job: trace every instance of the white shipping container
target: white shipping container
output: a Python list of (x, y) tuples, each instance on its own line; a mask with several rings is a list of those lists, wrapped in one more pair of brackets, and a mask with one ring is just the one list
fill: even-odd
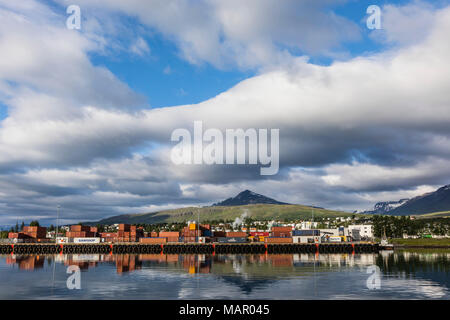
[(309, 240), (310, 238), (312, 242), (313, 237), (311, 236), (294, 236), (292, 237), (293, 239), (293, 243), (309, 243), (308, 239)]
[(67, 237), (57, 237), (57, 243), (67, 243), (71, 242), (72, 239)]
[(334, 237), (329, 237), (329, 242), (342, 242), (342, 238), (340, 237), (332, 236)]
[(100, 238), (98, 237), (89, 237), (84, 238), (74, 238), (74, 243), (100, 243)]

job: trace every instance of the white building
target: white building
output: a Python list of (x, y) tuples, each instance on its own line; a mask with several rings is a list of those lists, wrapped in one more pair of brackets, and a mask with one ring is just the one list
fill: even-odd
[[(358, 230), (361, 238), (373, 238), (373, 225), (350, 225), (348, 226), (349, 234), (350, 235), (354, 237), (353, 231), (356, 230), (354, 231)], [(356, 231), (355, 234), (357, 233)]]
[(318, 225), (318, 222), (304, 221), (305, 222), (301, 222), (301, 224), (300, 229), (305, 230), (316, 229)]
[(339, 228), (336, 228), (332, 229), (319, 229), (320, 233), (320, 236), (339, 236)]

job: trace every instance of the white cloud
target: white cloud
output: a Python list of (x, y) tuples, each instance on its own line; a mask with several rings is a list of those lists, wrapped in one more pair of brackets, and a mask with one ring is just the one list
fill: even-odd
[(387, 4), (383, 6), (382, 15), (382, 29), (372, 32), (372, 37), (377, 40), (391, 44), (400, 45), (419, 43), (428, 36), (431, 31), (434, 24), (435, 14), (434, 6), (427, 2), (416, 0), (411, 3), (412, 4), (402, 6)]
[[(141, 103), (141, 99), (107, 69), (93, 66), (89, 59), (89, 51), (104, 50), (103, 41), (92, 41), (92, 35), (70, 31), (54, 22), (58, 17), (45, 7), (28, 0), (12, 10), (6, 1), (0, 9), (0, 18), (12, 33), (0, 32), (0, 50), (11, 62), (0, 62), (0, 98), (11, 110), (0, 127), (0, 213), (14, 220), (26, 211), (49, 216), (56, 203), (62, 203), (73, 219), (105, 216), (135, 208), (140, 211), (150, 206), (154, 209), (218, 201), (246, 188), (289, 202), (312, 204), (332, 208), (368, 208), (371, 203), (395, 196), (400, 197), (434, 188), (449, 178), (448, 165), (450, 145), (450, 65), (447, 61), (450, 53), (447, 31), (450, 27), (450, 8), (433, 11), (432, 26), (419, 42), (406, 42), (384, 53), (334, 63), (327, 67), (308, 64), (305, 58), (291, 58), (289, 68), (282, 64), (245, 81), (212, 99), (194, 105), (145, 110), (127, 108)], [(257, 66), (266, 65), (267, 60), (287, 53), (273, 45), (272, 40), (280, 37), (282, 18), (287, 11), (275, 12), (276, 21), (269, 21), (267, 27), (262, 22), (271, 3), (267, 1), (250, 23), (263, 29), (254, 30), (245, 28), (246, 18), (251, 13), (241, 12), (229, 19), (228, 3), (202, 2), (183, 11), (188, 2), (178, 2), (179, 6), (164, 6), (168, 12), (151, 13), (148, 18), (137, 3), (111, 2), (111, 6), (124, 10), (128, 15), (142, 15), (141, 19), (175, 40), (188, 60), (194, 62), (205, 61), (219, 65), (224, 61), (247, 67), (252, 65), (246, 58), (253, 56)], [(191, 128), (194, 120), (203, 120), (205, 127), (224, 128), (280, 128), (280, 175), (260, 180), (259, 171), (246, 167), (177, 167), (169, 161), (170, 134), (174, 128)], [(223, 17), (218, 27), (211, 17), (205, 17), (204, 5), (212, 6), (214, 14)], [(303, 39), (290, 35), (283, 45), (288, 46)], [(173, 13), (173, 21), (182, 18), (177, 25), (169, 25), (168, 13)], [(311, 50), (322, 47), (320, 40), (317, 44), (306, 42)], [(215, 39), (222, 31), (227, 33), (224, 41)], [(35, 5), (40, 15), (30, 15)], [(235, 26), (246, 30), (240, 34)]]
[(130, 48), (130, 51), (134, 54), (138, 55), (139, 56), (143, 56), (150, 53), (150, 49), (147, 43), (143, 38), (139, 37), (138, 38), (135, 42)]
[[(220, 68), (235, 66), (245, 69), (250, 68), (258, 68), (282, 64), (293, 57), (287, 50), (300, 50), (305, 54), (335, 55), (337, 51), (342, 50), (341, 43), (360, 39), (360, 32), (356, 24), (328, 10), (329, 0), (304, 1), (290, 0), (281, 1), (271, 0), (252, 0), (248, 1), (230, 0), (226, 1), (212, 0), (172, 0), (132, 1), (109, 0), (77, 1), (83, 8), (108, 10), (137, 18), (145, 25), (159, 32), (176, 43), (183, 57), (188, 61), (195, 64), (206, 62)], [(61, 0), (64, 5), (71, 1)]]

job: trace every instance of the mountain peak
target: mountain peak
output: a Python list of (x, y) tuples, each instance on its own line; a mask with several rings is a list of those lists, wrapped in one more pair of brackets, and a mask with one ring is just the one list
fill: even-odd
[(284, 203), (254, 192), (250, 190), (246, 189), (234, 197), (233, 197), (212, 205), (215, 206), (236, 206), (252, 204), (288, 204)]
[(399, 201), (381, 202), (376, 204), (373, 211), (370, 213), (375, 213), (393, 215), (418, 215), (437, 212), (450, 211), (450, 185), (446, 185), (433, 192), (429, 192), (415, 197), (411, 199), (403, 199)]

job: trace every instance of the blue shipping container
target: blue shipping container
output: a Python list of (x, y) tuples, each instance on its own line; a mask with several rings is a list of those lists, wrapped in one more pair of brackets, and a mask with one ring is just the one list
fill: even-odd
[(293, 230), (293, 236), (320, 236), (320, 231), (318, 230)]

